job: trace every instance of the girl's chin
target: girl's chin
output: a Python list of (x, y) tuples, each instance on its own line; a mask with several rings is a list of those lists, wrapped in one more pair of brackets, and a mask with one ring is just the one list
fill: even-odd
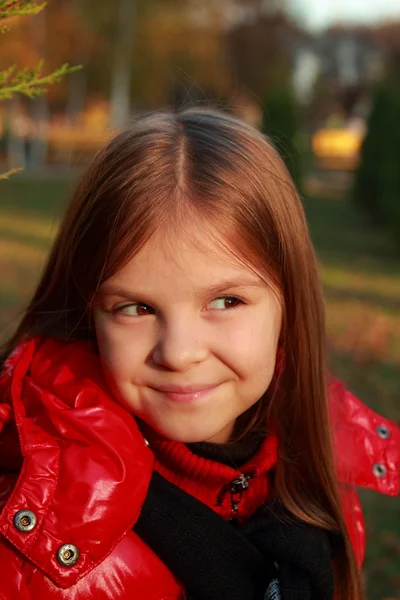
[(159, 427), (155, 424), (145, 423), (142, 422), (143, 426), (140, 427), (144, 434), (149, 428), (168, 440), (186, 444), (203, 442), (218, 443), (222, 444), (227, 442), (229, 439), (233, 429), (233, 424), (228, 424), (219, 430), (211, 429), (208, 427), (201, 428), (197, 426), (196, 429), (186, 427), (182, 429), (178, 427), (164, 427)]

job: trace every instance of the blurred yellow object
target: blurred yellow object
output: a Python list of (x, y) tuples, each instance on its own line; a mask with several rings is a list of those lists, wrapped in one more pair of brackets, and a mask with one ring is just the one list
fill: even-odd
[(77, 148), (84, 149), (86, 148), (95, 150), (103, 145), (106, 140), (110, 137), (111, 133), (106, 130), (84, 129), (80, 126), (70, 127), (52, 125), (48, 131), (47, 138), (49, 143), (54, 149), (59, 148), (66, 149)]
[(48, 146), (48, 160), (53, 164), (63, 164), (67, 163), (82, 164), (88, 162), (95, 152), (107, 142), (116, 132), (109, 129), (109, 107), (107, 103), (102, 101), (97, 101), (90, 104), (78, 117), (75, 121), (69, 122), (64, 119), (64, 115), (60, 115), (56, 116), (48, 123), (43, 135), (47, 140)]
[(314, 135), (312, 139), (312, 149), (320, 165), (326, 168), (332, 168), (355, 169), (358, 163), (359, 154), (363, 138), (363, 133), (350, 129), (320, 129)]

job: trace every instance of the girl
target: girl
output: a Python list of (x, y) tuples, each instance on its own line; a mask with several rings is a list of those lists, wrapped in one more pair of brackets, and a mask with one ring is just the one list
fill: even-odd
[(192, 109), (176, 115), (161, 113), (141, 118), (102, 149), (82, 177), (62, 223), (42, 278), (18, 330), (4, 350), (0, 384), (1, 446), (0, 590), (2, 599), (69, 599), (202, 600), (321, 599), (362, 599), (359, 569), (364, 550), (363, 521), (354, 485), (362, 485), (395, 495), (398, 491), (399, 434), (394, 424), (380, 418), (334, 381), (327, 392), (323, 305), (315, 258), (298, 195), (278, 154), (263, 136), (235, 118), (219, 112)]

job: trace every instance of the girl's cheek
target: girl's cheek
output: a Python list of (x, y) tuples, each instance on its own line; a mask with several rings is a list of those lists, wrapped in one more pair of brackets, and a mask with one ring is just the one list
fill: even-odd
[(122, 373), (131, 368), (136, 361), (135, 358), (135, 353), (131, 343), (127, 340), (105, 335), (101, 345), (100, 353), (102, 356), (103, 360), (111, 371), (117, 373)]
[(268, 315), (259, 314), (247, 324), (248, 326), (237, 330), (236, 335), (236, 339), (234, 344), (237, 360), (247, 371), (255, 369), (265, 371), (273, 370), (275, 362), (281, 324), (280, 313), (275, 311)]
[(111, 372), (122, 366), (121, 359), (124, 355), (124, 348), (126, 344), (123, 337), (114, 324), (110, 322), (106, 315), (100, 314), (95, 319), (95, 326), (98, 349), (103, 364)]
[(276, 343), (279, 336), (280, 326), (279, 315), (269, 317), (269, 315), (260, 314), (255, 311), (244, 318), (246, 319), (238, 319), (234, 324), (232, 323), (217, 336), (224, 344), (226, 348), (232, 348), (239, 349), (241, 353), (245, 352), (252, 355), (257, 353), (266, 347), (273, 347)]

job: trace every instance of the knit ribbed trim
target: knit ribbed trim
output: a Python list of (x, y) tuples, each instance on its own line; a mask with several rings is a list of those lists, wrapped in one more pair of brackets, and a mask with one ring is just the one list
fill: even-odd
[(250, 477), (248, 489), (244, 490), (237, 515), (240, 520), (245, 520), (266, 502), (269, 492), (268, 472), (276, 465), (277, 455), (277, 441), (275, 436), (269, 436), (264, 440), (256, 454), (242, 466), (236, 469), (216, 461), (204, 458), (193, 453), (185, 444), (168, 440), (153, 432), (146, 431), (146, 437), (155, 456), (155, 467), (158, 472), (169, 481), (207, 505), (225, 519), (229, 519), (231, 515), (232, 504), (230, 491), (234, 480), (243, 474)]
[(187, 444), (190, 451), (197, 455), (212, 461), (216, 461), (234, 468), (240, 468), (256, 454), (265, 438), (267, 434), (258, 432), (252, 432), (242, 439), (234, 443), (220, 444), (222, 443), (203, 442), (191, 443)]

